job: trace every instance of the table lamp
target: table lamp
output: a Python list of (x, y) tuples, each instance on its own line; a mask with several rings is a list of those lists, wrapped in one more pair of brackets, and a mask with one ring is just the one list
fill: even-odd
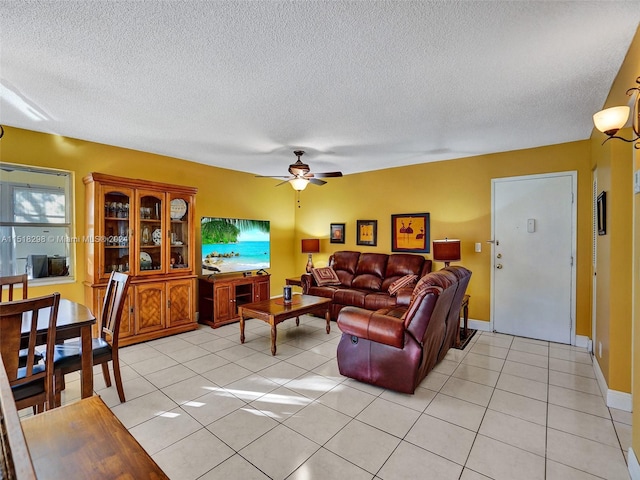
[(451, 261), (459, 261), (461, 258), (461, 254), (460, 239), (450, 239), (446, 238), (443, 240), (433, 240), (433, 259), (436, 261), (442, 261), (445, 263), (445, 267), (448, 267)]
[(320, 251), (320, 239), (301, 239), (301, 249), (302, 253), (308, 253), (308, 260), (306, 266), (306, 272), (310, 273), (313, 267), (312, 254)]

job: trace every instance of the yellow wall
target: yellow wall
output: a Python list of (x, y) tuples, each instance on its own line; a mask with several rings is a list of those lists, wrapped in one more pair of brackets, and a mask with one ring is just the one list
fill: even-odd
[[(612, 236), (598, 237), (598, 288), (596, 300), (596, 339), (602, 334), (607, 343), (606, 353), (603, 345), (603, 357), (597, 359), (610, 389), (632, 393), (633, 413), (632, 447), (637, 458), (640, 453), (640, 194), (632, 194), (633, 170), (640, 170), (640, 151), (628, 144), (614, 139), (601, 146), (605, 136), (595, 130), (592, 136), (592, 164), (597, 170), (599, 190), (609, 187), (612, 200), (607, 208), (611, 218)], [(627, 88), (639, 86), (635, 83), (640, 74), (640, 26), (602, 108), (628, 104)], [(619, 134), (628, 139), (633, 138), (630, 129), (626, 129)], [(601, 268), (605, 270), (606, 280), (601, 278)], [(606, 183), (600, 184), (602, 172)], [(600, 288), (600, 281), (605, 282), (605, 289)], [(601, 264), (600, 255), (608, 259)]]
[[(431, 240), (447, 237), (461, 239), (462, 259), (459, 263), (472, 270), (473, 276), (469, 286), (471, 319), (490, 321), (490, 302), (491, 250), (486, 241), (491, 239), (491, 179), (505, 177), (574, 170), (578, 172), (577, 299), (577, 334), (591, 336), (590, 304), (589, 300), (591, 257), (591, 179), (589, 141), (582, 141), (559, 145), (389, 169), (330, 179), (328, 184), (321, 187), (309, 186), (301, 195), (301, 208), (297, 210), (296, 226), (299, 236), (317, 236), (322, 238), (320, 254), (313, 255), (318, 264), (326, 262), (331, 251), (348, 249), (381, 252), (391, 252), (391, 214), (430, 212)], [(378, 221), (378, 247), (364, 247), (356, 245), (355, 231), (357, 219)], [(328, 241), (330, 223), (346, 223), (346, 244), (332, 244)], [(475, 242), (482, 243), (482, 253), (474, 253)], [(304, 265), (304, 256), (299, 253), (298, 263)], [(435, 262), (434, 269), (442, 268), (443, 264)], [(544, 262), (544, 255), (540, 253), (540, 260)]]
[(633, 263), (629, 261), (631, 256), (633, 235), (632, 168), (632, 147), (629, 143), (611, 141), (601, 146), (601, 138), (595, 134), (592, 143), (592, 156), (597, 166), (597, 180), (598, 192), (606, 192), (607, 210), (606, 224), (607, 230), (606, 235), (596, 237), (597, 246), (596, 285), (596, 332), (594, 350), (599, 366), (607, 382), (609, 389), (625, 392), (631, 392), (631, 383), (632, 345), (630, 333), (632, 329), (632, 271)]
[[(275, 181), (256, 178), (252, 175), (158, 155), (9, 127), (5, 127), (5, 134), (0, 143), (0, 159), (5, 162), (69, 170), (74, 173), (75, 208), (74, 217), (76, 234), (83, 235), (85, 227), (84, 213), (85, 207), (83, 177), (92, 171), (115, 175), (197, 187), (196, 208), (196, 218), (203, 216), (223, 216), (270, 220), (272, 233), (271, 260), (271, 285), (274, 292), (284, 284), (284, 279), (299, 270), (294, 267), (292, 254), (295, 223), (295, 195), (289, 187), (273, 188)], [(63, 296), (81, 302), (85, 299), (82, 284), (84, 280), (84, 244), (76, 244), (76, 282), (68, 284), (58, 284), (28, 289), (30, 296), (42, 295), (58, 290)], [(200, 230), (198, 221), (196, 227), (197, 249), (195, 254), (198, 258)]]

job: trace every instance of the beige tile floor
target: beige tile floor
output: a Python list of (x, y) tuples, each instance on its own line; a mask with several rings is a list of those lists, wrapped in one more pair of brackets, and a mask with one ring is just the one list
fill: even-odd
[[(269, 326), (257, 320), (248, 320), (246, 344), (240, 345), (238, 324), (215, 329), (204, 327), (192, 332), (120, 349), (127, 402), (120, 405), (114, 387), (107, 389), (96, 369), (95, 389), (134, 436), (172, 479), (418, 479), (624, 479), (629, 478), (625, 457), (631, 438), (631, 414), (607, 408), (598, 388), (589, 354), (584, 349), (499, 334), (478, 333), (464, 351), (452, 350), (412, 395), (399, 394), (340, 376), (335, 357), (340, 333), (335, 323), (327, 336), (322, 319), (302, 316), (299, 328), (292, 320), (278, 326), (278, 356), (270, 356)], [(65, 403), (79, 398), (77, 377), (68, 377)]]

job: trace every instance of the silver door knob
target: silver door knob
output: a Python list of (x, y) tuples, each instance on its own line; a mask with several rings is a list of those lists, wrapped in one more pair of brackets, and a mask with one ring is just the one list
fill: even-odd
[(496, 267), (497, 269), (501, 269), (503, 268), (502, 264), (497, 264)]

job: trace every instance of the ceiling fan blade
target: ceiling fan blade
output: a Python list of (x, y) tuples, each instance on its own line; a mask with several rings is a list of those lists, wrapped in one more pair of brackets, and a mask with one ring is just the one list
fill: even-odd
[(315, 173), (314, 176), (318, 178), (328, 178), (341, 177), (343, 176), (342, 172), (326, 172), (322, 173)]
[(285, 179), (289, 179), (293, 177), (287, 176), (282, 176), (264, 175), (255, 175), (256, 178), (264, 178)]
[(277, 187), (284, 184), (289, 183), (291, 179), (287, 179), (289, 180), (285, 180), (275, 185), (275, 187)]
[(320, 180), (316, 178), (308, 178), (309, 182), (315, 185), (317, 185), (321, 186), (327, 183), (326, 181)]

